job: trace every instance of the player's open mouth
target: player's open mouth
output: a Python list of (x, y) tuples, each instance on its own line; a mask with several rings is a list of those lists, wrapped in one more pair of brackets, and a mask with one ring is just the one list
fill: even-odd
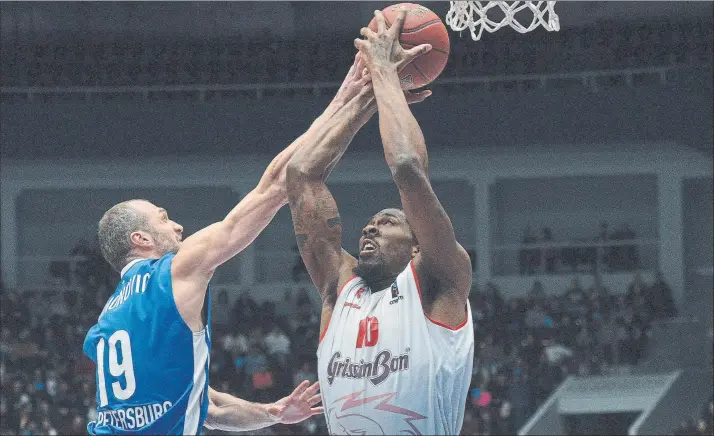
[(372, 253), (377, 250), (376, 249), (376, 244), (372, 241), (368, 240), (364, 240), (366, 241), (363, 241), (362, 246), (360, 251), (360, 255), (368, 254)]

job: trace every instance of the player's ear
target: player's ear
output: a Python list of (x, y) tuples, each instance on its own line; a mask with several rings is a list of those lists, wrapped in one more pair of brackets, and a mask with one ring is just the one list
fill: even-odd
[(130, 238), (131, 244), (136, 247), (143, 248), (150, 248), (154, 243), (153, 239), (147, 232), (141, 231), (136, 231), (131, 233)]
[(418, 244), (417, 245), (413, 245), (412, 248), (411, 255), (412, 259), (420, 252), (420, 248)]

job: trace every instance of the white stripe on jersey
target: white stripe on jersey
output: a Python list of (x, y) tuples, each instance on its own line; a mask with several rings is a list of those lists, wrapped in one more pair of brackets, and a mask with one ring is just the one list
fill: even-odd
[(184, 421), (184, 435), (193, 435), (197, 434), (201, 410), (201, 399), (203, 395), (206, 382), (207, 372), (208, 348), (206, 340), (206, 331), (205, 329), (200, 332), (193, 333), (193, 360), (194, 364), (193, 385), (190, 393)]

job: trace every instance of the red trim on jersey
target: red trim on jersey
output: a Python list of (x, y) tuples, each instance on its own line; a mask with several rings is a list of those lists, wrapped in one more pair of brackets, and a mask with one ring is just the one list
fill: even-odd
[(345, 286), (350, 282), (356, 278), (360, 276), (357, 275), (354, 275), (346, 281), (340, 288), (338, 291), (337, 296), (339, 297)]
[[(324, 331), (322, 331), (319, 338), (318, 343), (319, 344), (321, 343), (327, 331), (328, 331), (332, 316), (332, 314), (331, 314), (326, 327)], [(344, 289), (345, 286), (353, 280), (359, 276), (355, 275), (354, 275), (343, 284), (338, 291), (337, 295), (339, 298), (339, 296)], [(333, 313), (337, 308), (337, 306), (335, 302), (335, 307), (333, 307)]]
[[(434, 324), (452, 331), (458, 331), (467, 324), (468, 318), (468, 310), (466, 310), (466, 317), (463, 322), (456, 326), (457, 327), (452, 327), (432, 319), (424, 310), (424, 314), (427, 319)], [(421, 303), (423, 303), (421, 290), (418, 276), (415, 267), (413, 259), (410, 263), (415, 282), (416, 284), (419, 297)]]

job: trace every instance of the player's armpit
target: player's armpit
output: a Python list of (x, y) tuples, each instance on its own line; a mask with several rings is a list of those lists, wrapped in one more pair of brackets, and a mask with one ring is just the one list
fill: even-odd
[[(439, 300), (446, 299), (450, 304), (446, 305), (436, 304), (435, 308), (446, 307), (448, 314), (429, 314), (436, 320), (450, 325), (449, 319), (456, 318), (452, 325), (458, 325), (463, 319), (463, 312), (461, 308), (465, 305), (470, 291), (472, 275), (470, 259), (465, 249), (457, 242), (452, 224), (450, 219), (432, 188), (426, 172), (420, 164), (418, 159), (399, 161), (393, 170), (393, 177), (398, 187), (404, 211), (410, 226), (417, 238), (419, 246), (419, 253), (415, 260), (418, 272), (427, 277), (420, 277), (425, 295)], [(438, 289), (440, 295), (428, 295)], [(458, 313), (453, 313), (453, 307), (459, 307)]]
[(297, 243), (304, 263), (312, 280), (319, 292), (324, 303), (333, 302), (336, 297), (337, 287), (345, 280), (351, 276), (351, 272), (357, 261), (342, 249), (342, 224), (335, 200), (322, 179), (301, 172), (297, 166), (289, 166), (287, 174), (288, 196)]

